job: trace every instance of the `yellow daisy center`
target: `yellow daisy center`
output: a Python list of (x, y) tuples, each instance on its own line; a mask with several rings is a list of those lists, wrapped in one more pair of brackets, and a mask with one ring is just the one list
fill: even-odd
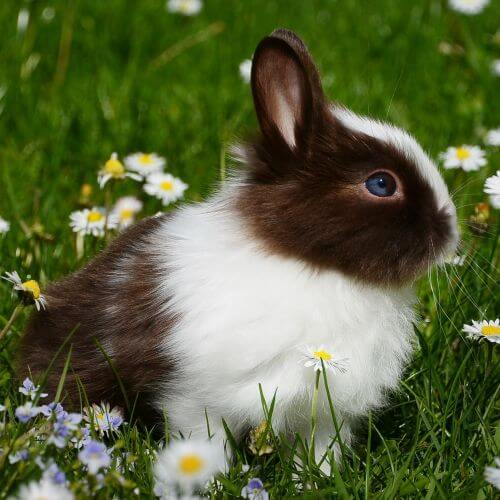
[(462, 147), (458, 147), (456, 151), (456, 157), (460, 160), (464, 160), (468, 159), (471, 155), (470, 151), (467, 149)]
[(39, 299), (40, 297), (40, 288), (38, 282), (34, 280), (28, 280), (22, 284), (24, 291), (27, 291), (31, 293), (34, 299)]
[(92, 193), (92, 186), (89, 184), (83, 184), (81, 188), (81, 194), (82, 196), (87, 198), (88, 196), (89, 198)]
[(110, 158), (105, 164), (104, 167), (104, 171), (108, 174), (112, 175), (114, 177), (120, 177), (124, 174), (125, 170), (123, 165), (118, 159), (114, 158)]
[(324, 350), (313, 351), (313, 356), (317, 359), (321, 359), (325, 361), (331, 360), (332, 359), (332, 355), (331, 354)]
[(89, 223), (102, 221), (101, 220), (105, 217), (104, 216), (101, 212), (97, 211), (90, 211), (87, 216), (87, 220)]
[(144, 165), (148, 165), (152, 163), (153, 161), (152, 155), (150, 154), (142, 154), (139, 158), (139, 162)]
[(179, 462), (179, 468), (182, 473), (188, 475), (196, 474), (203, 468), (204, 464), (204, 460), (197, 455), (193, 454), (187, 454), (181, 458)]
[(123, 220), (127, 220), (132, 218), (134, 214), (134, 211), (130, 209), (122, 209), (120, 212), (120, 218)]
[(182, 1), (179, 6), (179, 10), (184, 13), (190, 11), (191, 4), (191, 0), (182, 0)]
[(500, 335), (500, 326), (494, 325), (483, 325), (481, 329), (481, 333), (486, 336), (493, 335)]
[(173, 187), (173, 183), (170, 181), (163, 181), (160, 185), (161, 189), (162, 189), (166, 191), (171, 191)]

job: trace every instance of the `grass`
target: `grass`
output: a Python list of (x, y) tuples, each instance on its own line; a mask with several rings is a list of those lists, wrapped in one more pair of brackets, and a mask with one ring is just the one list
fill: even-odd
[[(444, 1), (396, 2), (381, 0), (244, 1), (207, 0), (201, 15), (188, 19), (166, 13), (163, 1), (82, 0), (18, 2), (0, 1), (0, 215), (13, 223), (11, 231), (0, 240), (0, 273), (16, 269), (45, 283), (79, 268), (67, 216), (78, 206), (79, 188), (85, 181), (95, 186), (95, 202), (104, 202), (96, 185), (96, 170), (113, 150), (123, 154), (137, 150), (156, 151), (168, 157), (168, 169), (189, 183), (188, 200), (203, 200), (230, 164), (226, 152), (231, 141), (256, 127), (249, 88), (238, 76), (238, 64), (250, 55), (259, 40), (277, 26), (289, 27), (304, 36), (319, 65), (328, 95), (359, 112), (389, 120), (410, 130), (434, 157), (451, 144), (480, 144), (485, 129), (500, 126), (499, 80), (490, 73), (491, 60), (500, 57), (500, 4), (494, 1), (480, 16), (468, 17), (450, 11)], [(499, 362), (495, 344), (471, 342), (461, 334), (462, 324), (481, 318), (495, 319), (499, 315), (498, 269), (498, 212), (492, 210), (487, 233), (477, 236), (467, 223), (476, 203), (487, 200), (482, 191), (485, 178), (500, 168), (499, 150), (488, 150), (488, 166), (475, 173), (448, 170), (444, 175), (459, 209), (466, 265), (435, 270), (419, 283), (419, 312), (423, 320), (415, 326), (419, 347), (397, 394), (393, 395), (387, 408), (370, 416), (359, 431), (357, 444), (345, 456), (332, 477), (323, 476), (314, 465), (298, 470), (286, 452), (287, 442), (270, 455), (255, 458), (243, 444), (236, 448), (236, 464), (211, 490), (213, 497), (237, 497), (250, 476), (260, 476), (273, 498), (301, 496), (324, 498), (494, 498), (493, 489), (483, 480), (483, 470), (500, 452)], [(0, 398), (9, 408), (0, 448), (30, 446), (31, 458), (14, 464), (0, 458), (0, 499), (15, 493), (20, 484), (40, 476), (34, 457), (44, 447), (30, 435), (29, 425), (17, 423), (11, 412), (21, 401), (15, 384), (12, 360), (29, 311), (24, 311), (0, 345)], [(103, 498), (136, 496), (152, 497), (151, 461), (160, 441), (145, 429), (129, 424), (107, 444), (115, 446), (116, 454), (128, 452), (136, 467), (123, 473), (113, 472), (96, 495)], [(86, 489), (73, 451), (51, 453), (84, 498)], [(0, 286), (0, 327), (4, 327), (15, 306), (6, 283)], [(30, 22), (24, 35), (15, 30), (20, 5), (30, 10)], [(141, 194), (132, 182), (123, 184), (116, 194)], [(85, 258), (90, 259), (105, 243), (88, 243)], [(54, 20), (45, 22), (41, 12), (49, 5), (55, 9)], [(153, 199), (145, 199), (145, 214), (161, 209)], [(437, 49), (442, 41), (452, 45), (452, 55)], [(241, 466), (246, 461), (252, 467), (246, 473)]]

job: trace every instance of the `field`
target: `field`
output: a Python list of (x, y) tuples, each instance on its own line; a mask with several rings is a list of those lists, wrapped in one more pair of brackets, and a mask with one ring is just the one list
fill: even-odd
[[(23, 279), (29, 275), (43, 286), (75, 270), (104, 247), (107, 238), (85, 237), (84, 248), (77, 249), (68, 216), (81, 207), (81, 186), (91, 185), (90, 203), (103, 206), (107, 199), (97, 183), (97, 172), (115, 150), (121, 158), (136, 151), (155, 152), (168, 159), (167, 170), (189, 185), (184, 198), (189, 201), (203, 200), (234, 165), (229, 154), (230, 144), (257, 128), (249, 86), (239, 74), (239, 64), (250, 57), (259, 40), (278, 26), (293, 29), (305, 39), (319, 66), (327, 96), (363, 114), (387, 120), (409, 130), (441, 166), (440, 153), (460, 144), (478, 145), (486, 151), (487, 165), (476, 171), (442, 170), (459, 212), (463, 265), (451, 264), (433, 270), (418, 283), (420, 321), (415, 326), (418, 345), (399, 392), (391, 396), (388, 407), (368, 417), (352, 450), (347, 451), (330, 478), (312, 464), (299, 469), (285, 449), (293, 445), (273, 436), (272, 453), (256, 457), (243, 442), (235, 449), (236, 463), (208, 489), (212, 498), (236, 498), (251, 477), (259, 477), (272, 498), (303, 496), (311, 498), (494, 498), (495, 490), (484, 480), (484, 470), (500, 455), (499, 344), (469, 339), (461, 330), (473, 320), (495, 320), (500, 314), (498, 282), (499, 209), (476, 205), (489, 199), (482, 189), (486, 179), (500, 169), (500, 149), (483, 144), (486, 131), (500, 126), (499, 77), (491, 70), (492, 61), (500, 58), (500, 3), (494, 1), (475, 17), (454, 12), (445, 1), (271, 0), (206, 0), (200, 14), (190, 17), (168, 12), (163, 0), (42, 0), (27, 2), (8, 0), (0, 3), (0, 217), (10, 222), (10, 231), (0, 236), (0, 274), (17, 270)], [(15, 496), (21, 485), (42, 476), (37, 457), (52, 458), (64, 472), (77, 497), (118, 498), (154, 498), (152, 464), (163, 439), (138, 424), (126, 424), (104, 440), (113, 451), (112, 469), (101, 480), (84, 472), (72, 447), (59, 448), (35, 438), (47, 424), (42, 416), (22, 424), (13, 413), (25, 400), (18, 390), (13, 359), (31, 308), (24, 307), (0, 343), (0, 403), (7, 408), (0, 415), (0, 498)], [(139, 218), (163, 209), (161, 202), (143, 192), (138, 183), (128, 180), (117, 184), (112, 196), (135, 195), (144, 202)], [(17, 304), (8, 281), (0, 282), (0, 330), (9, 320)], [(17, 19), (21, 8), (30, 13), (28, 25)], [(118, 469), (116, 458), (130, 462)], [(9, 457), (27, 450), (18, 461)]]

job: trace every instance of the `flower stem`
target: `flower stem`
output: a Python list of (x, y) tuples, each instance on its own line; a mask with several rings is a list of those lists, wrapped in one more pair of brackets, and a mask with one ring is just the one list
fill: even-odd
[(492, 345), (488, 345), (490, 344), (486, 341), (483, 341), (487, 350), (486, 354), (486, 358), (484, 376), (484, 380), (486, 380), (489, 376), (491, 372), (492, 357), (493, 353)]
[(20, 313), (23, 308), (23, 304), (18, 304), (11, 314), (11, 316), (2, 330), (1, 329), (0, 336), (0, 342), (3, 338), (8, 332), (13, 324), (16, 320)]
[(317, 423), (317, 410), (318, 400), (319, 386), (321, 374), (321, 369), (316, 371), (315, 385), (312, 399), (311, 414), (311, 426), (310, 445), (309, 456), (310, 466), (315, 460), (315, 435)]
[(77, 260), (79, 260), (83, 257), (84, 253), (84, 247), (85, 243), (84, 242), (84, 236), (82, 232), (78, 231), (76, 234), (76, 244), (75, 242)]
[(112, 205), (112, 180), (107, 183), (105, 191), (105, 228), (104, 226), (105, 234), (105, 239), (108, 244), (111, 237), (108, 226), (109, 216), (111, 211)]

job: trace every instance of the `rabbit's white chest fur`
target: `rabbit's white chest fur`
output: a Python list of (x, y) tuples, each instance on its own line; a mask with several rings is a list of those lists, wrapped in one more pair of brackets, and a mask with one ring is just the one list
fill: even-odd
[(166, 222), (155, 238), (161, 267), (165, 269), (166, 280), (160, 286), (170, 311), (179, 314), (180, 321), (164, 340), (165, 351), (178, 361), (174, 378), (164, 385), (163, 395), (156, 403), (166, 409), (173, 429), (188, 433), (206, 433), (205, 408), (212, 426), (217, 426), (223, 416), (236, 434), (259, 423), (263, 417), (258, 384), (262, 384), (268, 402), (276, 390), (277, 402), (273, 420), (278, 429), (296, 431), (308, 426), (314, 377), (313, 369), (304, 367), (302, 348), (306, 345), (327, 347), (336, 357), (349, 359), (347, 374), (329, 374), (334, 404), (344, 418), (351, 419), (382, 403), (385, 391), (396, 386), (411, 348), (412, 318), (412, 294), (408, 290), (384, 291), (355, 283), (335, 272), (315, 272), (297, 261), (268, 255), (247, 235), (235, 215), (220, 200), (182, 209)]

